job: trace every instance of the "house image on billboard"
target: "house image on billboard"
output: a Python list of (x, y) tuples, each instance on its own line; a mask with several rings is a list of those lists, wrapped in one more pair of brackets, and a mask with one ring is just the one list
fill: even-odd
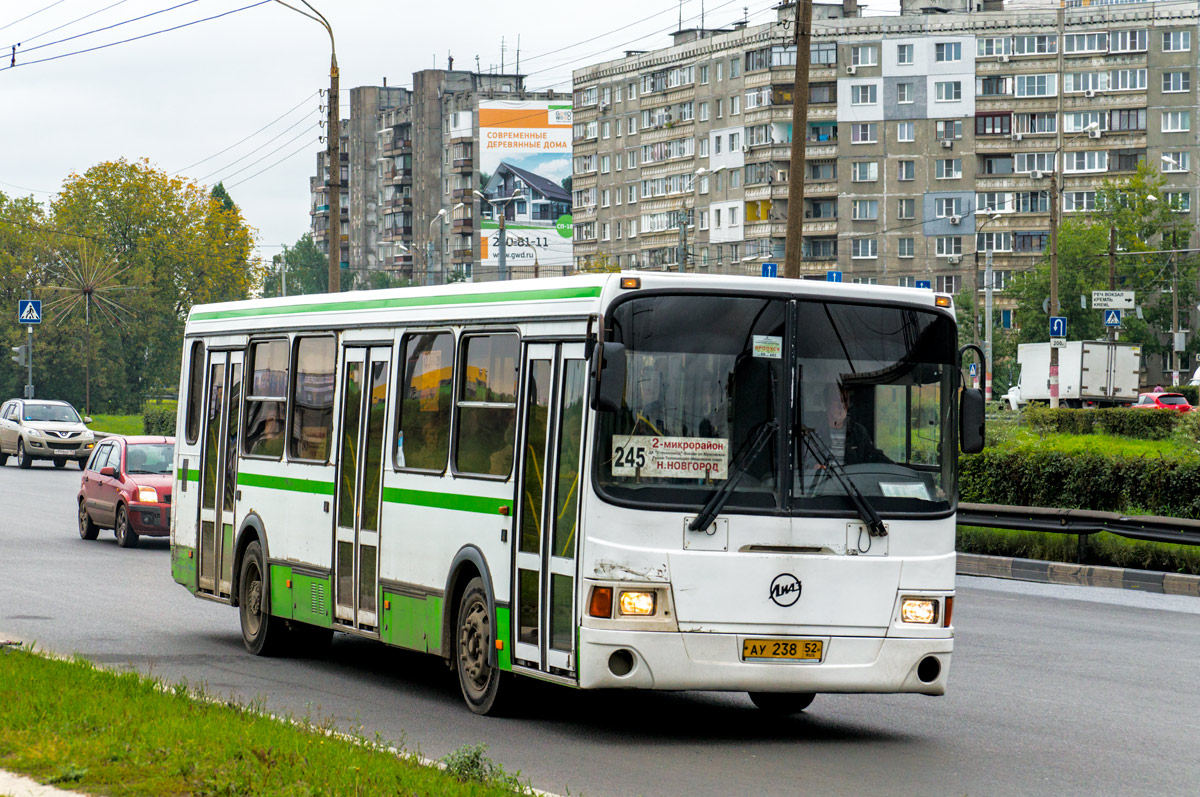
[[(521, 196), (505, 205), (505, 222), (534, 227), (553, 227), (560, 217), (571, 213), (571, 194), (565, 189), (551, 180), (506, 162), (501, 162), (484, 187), (483, 194), (489, 199), (503, 199), (513, 195), (514, 191), (520, 189)], [(493, 218), (493, 206), (485, 204), (482, 211), (485, 218)]]

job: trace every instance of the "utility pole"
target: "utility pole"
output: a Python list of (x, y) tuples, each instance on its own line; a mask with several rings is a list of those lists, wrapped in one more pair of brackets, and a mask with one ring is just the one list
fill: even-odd
[(993, 246), (986, 251), (985, 276), (985, 344), (984, 348), (985, 354), (985, 400), (988, 402), (992, 401), (992, 365), (993, 357), (992, 348), (993, 336), (992, 331), (993, 317)]
[[(1056, 314), (1058, 306), (1058, 258), (1057, 249), (1059, 214), (1059, 198), (1058, 183), (1059, 175), (1057, 159), (1057, 151), (1054, 165), (1055, 171), (1051, 173), (1050, 200), (1050, 289), (1049, 314), (1052, 318)], [(1059, 407), (1059, 351), (1051, 340), (1049, 374), (1050, 408), (1055, 409)]]
[(794, 279), (800, 278), (802, 259), (804, 186), (806, 167), (806, 152), (809, 69), (811, 41), (812, 0), (796, 0), (794, 25), (795, 29), (796, 57), (792, 98), (792, 133), (790, 153), (787, 230), (785, 245), (784, 277)]
[[(1110, 225), (1109, 248), (1109, 291), (1116, 291), (1116, 228), (1115, 223)], [(1114, 327), (1108, 329), (1108, 341), (1116, 341), (1117, 337), (1117, 329)]]
[(339, 71), (337, 63), (335, 42), (331, 26), (323, 15), (307, 0), (299, 0), (311, 13), (302, 10), (282, 0), (274, 0), (280, 4), (322, 25), (329, 35), (331, 48), (330, 85), (328, 103), (326, 154), (329, 171), (328, 189), (330, 193), (329, 201), (330, 219), (328, 230), (329, 243), (328, 292), (335, 293), (340, 291), (340, 137)]
[(1178, 385), (1180, 380), (1178, 367), (1179, 353), (1182, 349), (1180, 338), (1182, 338), (1179, 327), (1178, 280), (1178, 264), (1175, 250), (1177, 246), (1177, 235), (1173, 230), (1172, 235), (1172, 250), (1171, 255), (1172, 275), (1172, 327), (1171, 366), (1172, 386)]
[(686, 208), (678, 212), (679, 227), (678, 266), (679, 273), (686, 272), (687, 238), (687, 211)]
[[(331, 55), (327, 151), (330, 172), (329, 189), (330, 194), (329, 203), (330, 212), (329, 235), (328, 292), (333, 293), (340, 292), (340, 250), (340, 130), (339, 75), (335, 52)], [(331, 45), (332, 47), (332, 34), (330, 30)]]
[(498, 224), (499, 234), (498, 261), (498, 280), (503, 281), (508, 280), (506, 264), (506, 220), (507, 202), (500, 209)]

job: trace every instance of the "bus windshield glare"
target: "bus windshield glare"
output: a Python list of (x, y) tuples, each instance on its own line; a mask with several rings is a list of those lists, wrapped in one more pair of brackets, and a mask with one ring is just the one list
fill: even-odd
[[(955, 325), (950, 315), (909, 307), (744, 296), (654, 295), (632, 298), (614, 308), (609, 323), (609, 338), (626, 346), (626, 384), (621, 410), (600, 414), (597, 480), (602, 495), (617, 502), (697, 511), (728, 480), (725, 510), (801, 514), (853, 514), (855, 503), (847, 491), (856, 490), (879, 514), (948, 513), (954, 492)], [(834, 476), (828, 459), (835, 458), (845, 479)]]

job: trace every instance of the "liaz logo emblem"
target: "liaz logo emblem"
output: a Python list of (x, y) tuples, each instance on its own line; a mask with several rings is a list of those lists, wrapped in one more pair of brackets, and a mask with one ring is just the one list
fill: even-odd
[(791, 573), (783, 573), (776, 576), (771, 583), (769, 597), (776, 604), (782, 607), (788, 607), (794, 605), (800, 598), (802, 589), (800, 580)]

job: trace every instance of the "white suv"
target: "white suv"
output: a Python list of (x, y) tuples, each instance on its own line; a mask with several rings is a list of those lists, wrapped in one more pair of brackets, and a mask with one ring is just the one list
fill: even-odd
[(91, 422), (91, 418), (82, 418), (69, 403), (61, 401), (13, 399), (0, 406), (0, 467), (7, 463), (9, 455), (16, 455), (19, 468), (28, 469), (35, 459), (51, 459), (58, 468), (65, 467), (67, 460), (74, 460), (82, 470), (95, 445), (94, 433), (84, 425)]

